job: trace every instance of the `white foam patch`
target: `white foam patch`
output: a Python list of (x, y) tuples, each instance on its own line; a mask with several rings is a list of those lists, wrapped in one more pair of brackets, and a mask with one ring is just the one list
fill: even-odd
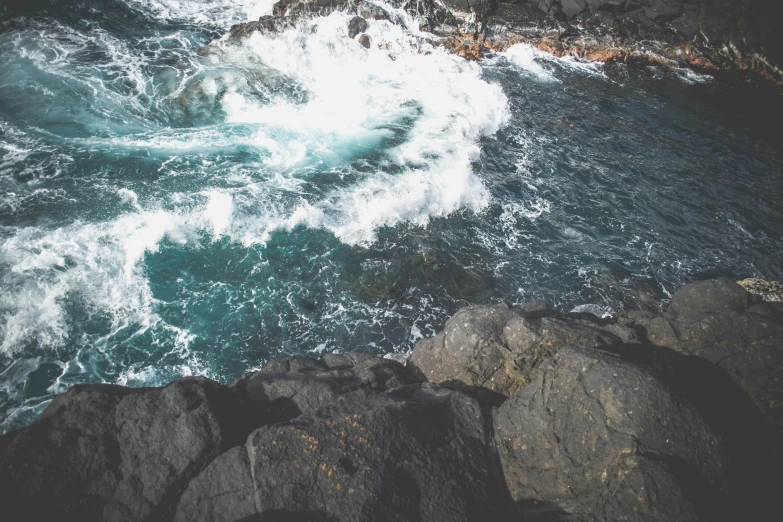
[[(303, 226), (328, 230), (348, 244), (371, 244), (380, 228), (402, 224), (425, 226), (430, 219), (465, 210), (479, 212), (489, 204), (489, 192), (472, 167), (480, 152), (479, 140), (496, 132), (508, 119), (508, 102), (500, 86), (482, 80), (480, 67), (432, 46), (426, 34), (384, 21), (369, 20), (370, 50), (347, 37), (348, 15), (336, 13), (273, 36), (256, 34), (238, 46), (222, 40), (215, 55), (183, 62), (169, 101), (188, 92), (191, 78), (213, 67), (221, 73), (203, 81), (195, 98), (183, 98), (185, 104), (205, 94), (209, 103), (216, 99), (226, 121), (189, 129), (158, 126), (146, 118), (152, 114), (145, 92), (157, 89), (148, 59), (102, 32), (81, 32), (61, 27), (31, 30), (39, 36), (14, 37), (14, 51), (23, 62), (86, 87), (94, 95), (87, 102), (100, 130), (88, 138), (61, 138), (80, 149), (133, 155), (140, 149), (168, 158), (160, 168), (168, 175), (181, 175), (176, 166), (190, 161), (187, 173), (203, 173), (209, 184), (194, 179), (193, 192), (163, 196), (116, 187), (110, 189), (119, 200), (119, 216), (102, 222), (75, 222), (55, 228), (33, 226), (5, 229), (0, 245), (0, 354), (19, 359), (29, 348), (57, 359), (63, 347), (89, 346), (100, 351), (119, 339), (141, 335), (152, 329), (172, 329), (156, 313), (157, 304), (145, 272), (144, 257), (159, 250), (163, 240), (192, 245), (207, 236), (252, 244), (266, 242), (272, 233)], [(151, 384), (164, 377), (205, 371), (188, 347), (193, 338), (186, 330), (172, 333), (175, 366), (152, 370), (148, 360), (121, 371), (116, 381), (123, 384)], [(196, 20), (219, 2), (139, 2), (135, 3), (165, 17)], [(1, 168), (14, 170), (29, 163), (36, 144), (4, 135)], [(74, 325), (84, 315), (100, 318), (101, 332), (74, 339)], [(81, 68), (79, 54), (98, 50), (106, 61), (88, 66), (102, 68), (101, 74)], [(70, 376), (92, 372), (70, 354), (62, 354)], [(101, 116), (128, 119), (121, 132), (107, 132)], [(285, 79), (282, 89), (258, 85), (271, 70)], [(252, 156), (240, 168), (226, 167), (235, 151)], [(292, 84), (307, 94), (299, 99), (286, 91)], [(401, 11), (395, 11), (408, 28), (418, 26)], [(324, 177), (315, 190), (311, 180), (296, 177)], [(380, 309), (367, 311), (375, 318), (386, 312)], [(354, 161), (374, 167), (356, 170)], [(346, 311), (335, 305), (335, 319)], [(79, 319), (72, 315), (72, 306), (79, 307)], [(422, 333), (411, 329), (413, 340)], [(122, 115), (117, 107), (131, 108)], [(142, 121), (141, 130), (130, 125)]]
[(591, 76), (601, 77), (603, 79), (608, 80), (604, 71), (604, 62), (592, 62), (577, 57), (569, 56), (560, 57), (560, 58), (550, 55), (550, 59), (555, 60), (562, 66), (581, 73)]
[(233, 24), (256, 20), (261, 16), (272, 14), (272, 7), (277, 0), (124, 0), (127, 5), (154, 18), (172, 21), (182, 21), (201, 24), (216, 27), (228, 28)]
[(210, 191), (207, 196), (209, 198), (205, 212), (205, 216), (212, 226), (212, 233), (215, 238), (219, 237), (228, 233), (230, 228), (233, 209), (233, 202), (230, 194), (214, 191)]
[(328, 229), (348, 244), (372, 243), (379, 228), (406, 222), (425, 226), (432, 217), (442, 217), (461, 209), (480, 211), (489, 202), (489, 193), (470, 165), (480, 154), (478, 139), (496, 132), (508, 118), (507, 100), (500, 87), (481, 80), (479, 66), (448, 54), (400, 26), (383, 21), (371, 21), (367, 32), (373, 44), (369, 51), (347, 36), (348, 15), (337, 13), (305, 23), (301, 26), (275, 35), (256, 33), (239, 45), (226, 40), (219, 44), (220, 53), (214, 59), (246, 68), (263, 66), (277, 70), (308, 90), (307, 102), (295, 104), (286, 99), (267, 104), (237, 89), (221, 98), (228, 121), (257, 124), (256, 143), (269, 149), (278, 164), (286, 165), (301, 160), (306, 153), (300, 148), (270, 144), (270, 136), (288, 136), (291, 142), (304, 145), (308, 153), (339, 164), (372, 150), (399, 129), (406, 134), (404, 142), (386, 153), (389, 161), (399, 168), (371, 173), (350, 187), (333, 190), (321, 200), (303, 199), (293, 208), (263, 209), (260, 213), (273, 216), (267, 224), (246, 224), (244, 242), (263, 241), (273, 229), (290, 230), (299, 225)]
[(715, 79), (711, 76), (706, 74), (700, 74), (690, 69), (686, 68), (674, 68), (673, 70), (678, 78), (685, 83), (690, 85), (699, 84), (704, 84), (712, 82)]
[(510, 47), (504, 52), (497, 54), (504, 57), (512, 64), (541, 82), (560, 83), (559, 79), (554, 76), (555, 67), (558, 67), (581, 74), (608, 80), (605, 74), (603, 62), (592, 62), (573, 56), (558, 57), (538, 49), (529, 44), (521, 43)]
[(131, 324), (142, 330), (157, 321), (152, 295), (140, 263), (146, 252), (155, 252), (164, 236), (185, 243), (188, 231), (188, 217), (159, 210), (126, 214), (111, 222), (90, 224), (77, 223), (54, 230), (44, 230), (34, 227), (20, 229), (0, 245), (0, 259), (2, 287), (0, 294), (0, 352), (9, 356), (33, 342), (44, 349), (54, 350), (68, 341), (70, 329), (66, 308), (70, 302), (80, 302), (90, 313), (107, 314), (112, 318), (111, 330), (115, 331)]
[(542, 82), (561, 83), (552, 73), (552, 69), (550, 63), (552, 56), (528, 44), (521, 43), (512, 46), (498, 55), (504, 56), (510, 63), (526, 72), (537, 80)]

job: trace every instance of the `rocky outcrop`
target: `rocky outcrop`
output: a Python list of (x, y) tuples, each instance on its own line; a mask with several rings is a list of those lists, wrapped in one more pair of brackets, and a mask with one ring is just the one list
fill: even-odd
[(34, 426), (5, 436), (2, 445), (0, 486), (4, 504), (13, 512), (27, 514), (27, 518), (40, 520), (65, 514), (71, 519), (94, 520), (159, 520), (170, 516), (183, 490), (204, 466), (226, 450), (242, 441), (245, 422), (239, 398), (225, 387), (204, 378), (184, 378), (162, 389), (131, 389), (108, 385), (75, 386), (55, 399)]
[(566, 318), (545, 307), (511, 307), (502, 304), (493, 306), (472, 307), (461, 310), (447, 322), (443, 332), (432, 338), (421, 341), (412, 355), (410, 363), (427, 380), (438, 383), (456, 381), (482, 387), (504, 395), (510, 395), (528, 384), (532, 373), (544, 360), (566, 346), (606, 346), (620, 343), (634, 335), (631, 330), (618, 325), (604, 326), (599, 322), (577, 316)]
[[(420, 28), (440, 38), (437, 43), (467, 59), (477, 59), (489, 52), (503, 50), (514, 44), (524, 42), (557, 56), (573, 56), (588, 60), (635, 65), (658, 65), (693, 68), (700, 71), (728, 71), (765, 79), (783, 85), (783, 33), (777, 30), (773, 21), (783, 16), (783, 4), (758, 0), (524, 0), (509, 1), (487, 0), (430, 0), (410, 1), (394, 0), (390, 5), (407, 10), (417, 21)], [(281, 0), (273, 7), (274, 16), (262, 17), (259, 21), (233, 26), (229, 34), (231, 38), (243, 38), (256, 31), (277, 31), (290, 26), (297, 18), (327, 14), (339, 10), (370, 20), (385, 20), (402, 23), (392, 11), (363, 0)], [(362, 33), (349, 29), (351, 37)]]
[(32, 519), (125, 520), (402, 520), (706, 520), (769, 519), (781, 482), (781, 353), (783, 349), (783, 304), (763, 301), (729, 280), (694, 282), (677, 291), (664, 315), (637, 312), (602, 318), (590, 313), (560, 313), (540, 303), (467, 307), (453, 316), (439, 335), (419, 342), (408, 363), (362, 354), (329, 354), (319, 359), (298, 356), (279, 359), (227, 386), (202, 378), (184, 378), (162, 388), (132, 389), (106, 385), (77, 386), (55, 399), (36, 424), (0, 437), (0, 499), (5, 509)]
[[(670, 392), (664, 384), (637, 366), (597, 350), (582, 348), (564, 348), (539, 369), (532, 384), (506, 401), (494, 414), (495, 439), (509, 490), (514, 501), (530, 499), (563, 505), (580, 520), (713, 520), (721, 513), (714, 508), (722, 504), (723, 458), (718, 438), (690, 403)], [(701, 487), (696, 496), (688, 488)]]
[(779, 283), (758, 278), (749, 278), (736, 282), (750, 293), (761, 296), (763, 300), (767, 301), (776, 302), (783, 301), (783, 286)]
[(774, 423), (783, 425), (783, 321), (783, 302), (763, 302), (760, 297), (749, 293), (741, 286), (727, 279), (696, 282), (675, 292), (666, 314), (651, 318), (638, 317), (622, 320), (630, 327), (638, 326), (646, 330), (649, 341), (653, 344), (670, 348), (682, 354), (708, 361), (724, 371), (755, 403), (757, 408)]

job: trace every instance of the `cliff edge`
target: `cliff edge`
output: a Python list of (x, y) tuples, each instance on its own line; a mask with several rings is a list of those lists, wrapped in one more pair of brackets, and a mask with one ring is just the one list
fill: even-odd
[(32, 519), (57, 516), (75, 520), (214, 521), (265, 520), (579, 520), (768, 520), (781, 484), (781, 431), (783, 416), (783, 302), (768, 302), (726, 279), (695, 282), (678, 290), (664, 315), (636, 312), (601, 318), (591, 313), (560, 313), (539, 302), (469, 307), (456, 313), (437, 336), (421, 341), (405, 363), (363, 354), (328, 354), (318, 360), (300, 356), (278, 359), (226, 386), (201, 377), (182, 378), (162, 388), (133, 389), (109, 385), (80, 385), (55, 398), (36, 424), (0, 437), (0, 498), (6, 511)]

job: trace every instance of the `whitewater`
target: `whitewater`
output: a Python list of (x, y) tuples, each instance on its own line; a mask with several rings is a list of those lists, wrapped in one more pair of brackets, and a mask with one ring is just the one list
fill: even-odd
[(160, 385), (183, 375), (204, 375), (226, 383), (280, 355), (360, 350), (379, 354), (408, 352), (419, 338), (434, 334), (460, 306), (541, 298), (561, 308), (588, 301), (604, 307), (657, 309), (680, 284), (699, 276), (783, 278), (780, 207), (783, 137), (772, 113), (749, 107), (741, 117), (720, 111), (721, 101), (741, 95), (742, 89), (687, 70), (638, 69), (553, 58), (523, 44), (473, 63), (446, 52), (401, 4), (372, 1), (390, 20), (368, 20), (369, 50), (348, 36), (348, 13), (302, 19), (288, 29), (232, 40), (228, 28), (272, 12), (270, 0), (115, 0), (0, 12), (0, 433), (32, 422), (55, 394), (76, 383), (103, 382), (135, 386)]

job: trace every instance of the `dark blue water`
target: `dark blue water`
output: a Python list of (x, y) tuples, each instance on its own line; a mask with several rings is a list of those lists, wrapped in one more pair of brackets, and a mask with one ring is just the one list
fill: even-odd
[(54, 394), (77, 382), (159, 385), (181, 375), (202, 374), (226, 382), (283, 354), (335, 351), (402, 352), (442, 327), (447, 317), (466, 304), (542, 298), (561, 308), (591, 302), (618, 308), (658, 308), (683, 282), (711, 276), (782, 278), (783, 139), (780, 96), (754, 85), (737, 85), (679, 70), (637, 69), (554, 59), (521, 45), (477, 64), (446, 55), (403, 12), (393, 11), (399, 23), (370, 22), (371, 51), (346, 38), (347, 16), (337, 13), (278, 35), (256, 36), (239, 44), (215, 42), (232, 23), (253, 19), (270, 9), (270, 2), (249, 0), (130, 0), (66, 2), (43, 0), (0, 10), (0, 432), (31, 422)]

